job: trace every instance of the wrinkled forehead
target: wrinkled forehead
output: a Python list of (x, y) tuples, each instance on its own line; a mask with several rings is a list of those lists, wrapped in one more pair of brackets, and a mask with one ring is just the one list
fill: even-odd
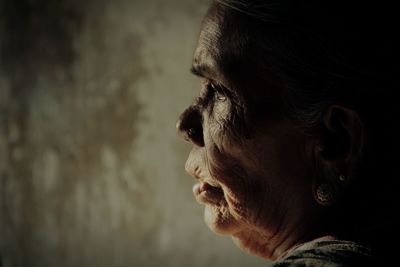
[(252, 99), (267, 99), (272, 102), (276, 100), (282, 92), (279, 82), (277, 82), (273, 74), (268, 71), (265, 67), (267, 59), (260, 45), (260, 39), (259, 22), (246, 15), (236, 11), (215, 2), (210, 8), (203, 22), (198, 45), (193, 58), (193, 69), (198, 72), (202, 76), (219, 81), (243, 98)]
[(241, 15), (217, 3), (213, 3), (203, 21), (198, 46), (194, 54), (193, 63), (194, 67), (198, 67), (215, 75), (221, 75), (230, 76), (245, 66), (251, 58), (247, 55), (249, 51), (249, 36), (245, 30), (247, 23)]

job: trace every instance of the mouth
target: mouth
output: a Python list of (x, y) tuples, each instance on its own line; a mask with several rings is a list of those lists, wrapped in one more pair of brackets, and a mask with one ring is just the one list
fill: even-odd
[(224, 194), (222, 188), (217, 186), (210, 185), (209, 183), (205, 182), (198, 182), (200, 183), (196, 183), (193, 187), (193, 192), (195, 196), (197, 201), (202, 204), (212, 204), (216, 205), (221, 203), (221, 202), (224, 198)]

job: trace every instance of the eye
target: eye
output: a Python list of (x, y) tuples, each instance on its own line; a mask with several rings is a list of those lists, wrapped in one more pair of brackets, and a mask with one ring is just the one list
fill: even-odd
[(209, 86), (214, 94), (215, 98), (219, 101), (225, 101), (227, 98), (226, 94), (224, 92), (223, 88), (220, 86), (212, 82), (210, 82)]

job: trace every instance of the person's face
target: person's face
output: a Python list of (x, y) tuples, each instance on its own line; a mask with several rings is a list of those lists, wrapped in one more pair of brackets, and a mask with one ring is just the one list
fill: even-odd
[(265, 73), (261, 73), (252, 60), (256, 58), (249, 53), (251, 37), (246, 34), (245, 26), (240, 23), (239, 15), (233, 15), (218, 5), (214, 5), (205, 18), (193, 62), (193, 72), (200, 77), (201, 85), (199, 97), (187, 108), (178, 121), (177, 127), (180, 134), (194, 146), (187, 160), (185, 168), (188, 173), (197, 179), (193, 192), (198, 202), (205, 205), (205, 221), (212, 230), (218, 233), (231, 235), (241, 248), (267, 258), (275, 258), (290, 236), (298, 236), (312, 224), (315, 206), (311, 191), (312, 176), (305, 162), (308, 157), (307, 150), (307, 139), (301, 131), (286, 120), (283, 114), (282, 90)]

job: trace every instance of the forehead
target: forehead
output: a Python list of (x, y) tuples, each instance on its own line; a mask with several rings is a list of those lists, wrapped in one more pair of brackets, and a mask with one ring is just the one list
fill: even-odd
[(203, 22), (198, 45), (193, 58), (193, 71), (198, 75), (218, 81), (225, 85), (254, 104), (259, 101), (266, 102), (271, 102), (269, 106), (273, 106), (278, 102), (276, 97), (281, 97), (282, 92), (280, 84), (272, 73), (266, 67), (269, 63), (263, 52), (260, 35), (257, 22), (245, 15), (216, 3), (214, 3), (210, 8)]
[(248, 65), (252, 58), (248, 55), (249, 49), (249, 35), (243, 30), (245, 23), (241, 17), (219, 4), (214, 3), (210, 8), (206, 16), (203, 21), (198, 45), (193, 58), (193, 68), (203, 73), (212, 76), (211, 78), (224, 79), (228, 80), (234, 76), (234, 73), (243, 72), (245, 65)]

